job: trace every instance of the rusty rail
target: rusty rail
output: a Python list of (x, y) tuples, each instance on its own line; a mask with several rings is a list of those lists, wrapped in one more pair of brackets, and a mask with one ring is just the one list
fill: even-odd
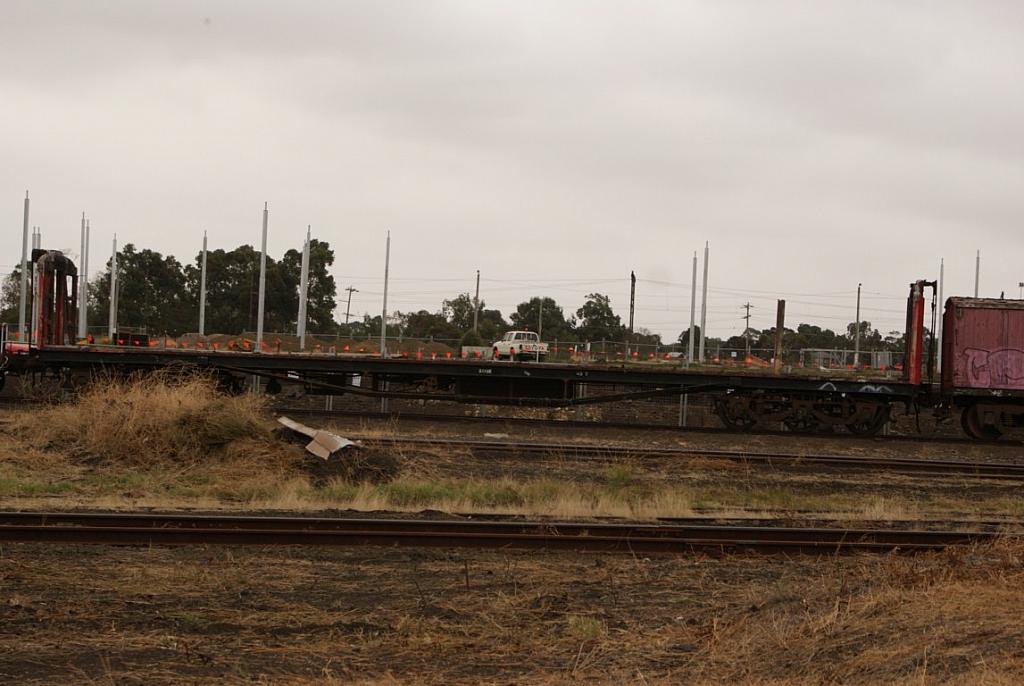
[(1000, 535), (1015, 538), (1020, 535), (975, 531), (939, 531), (691, 525), (646, 525), (567, 522), (328, 518), (119, 513), (52, 513), (0, 512), (0, 541), (146, 546), (151, 545), (261, 545), (464, 547), (494, 549), (559, 550), (656, 554), (721, 553), (739, 552), (830, 554), (841, 552), (909, 552), (941, 549), (949, 546), (995, 541)]
[(635, 447), (527, 441), (512, 441), (410, 437), (363, 437), (353, 436), (353, 440), (360, 440), (366, 444), (390, 448), (401, 446), (448, 447), (465, 449), (479, 457), (508, 458), (539, 458), (552, 456), (584, 460), (643, 459), (718, 459), (736, 463), (773, 467), (824, 467), (840, 469), (871, 470), (888, 473), (923, 476), (936, 476), (979, 477), (999, 480), (1024, 481), (1024, 465), (1000, 463), (902, 458), (881, 458), (831, 454), (805, 454), (771, 451), (753, 451), (700, 448), (695, 449)]
[[(799, 437), (814, 440), (834, 440), (838, 438), (851, 442), (876, 444), (909, 442), (948, 445), (976, 446), (986, 442), (961, 436), (935, 436), (915, 434), (894, 434), (869, 436), (844, 433), (798, 431), (771, 429), (763, 427), (741, 431), (722, 426), (696, 426), (680, 427), (676, 424), (664, 423), (558, 419), (527, 417), (456, 415), (437, 413), (423, 413), (415, 411), (389, 412), (331, 409), (291, 406), (278, 406), (274, 411), (281, 414), (315, 417), (358, 419), (383, 421), (420, 422), (534, 427), (615, 429), (627, 431), (651, 431), (689, 434)], [(1005, 446), (1022, 443), (1011, 439), (1005, 438), (993, 444)]]

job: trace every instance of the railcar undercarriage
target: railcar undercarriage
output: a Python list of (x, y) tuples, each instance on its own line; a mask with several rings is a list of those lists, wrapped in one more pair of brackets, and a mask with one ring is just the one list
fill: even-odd
[(843, 393), (813, 394), (794, 394), (759, 392), (740, 392), (732, 391), (715, 397), (715, 409), (724, 426), (740, 430), (749, 430), (772, 423), (780, 423), (790, 430), (800, 432), (828, 431), (844, 428), (857, 435), (874, 435), (890, 420), (890, 405), (885, 399), (857, 398)]

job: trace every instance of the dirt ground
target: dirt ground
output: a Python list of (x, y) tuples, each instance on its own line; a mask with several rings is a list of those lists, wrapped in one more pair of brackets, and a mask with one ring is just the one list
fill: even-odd
[(599, 555), (388, 549), (43, 547), (23, 544), (4, 546), (0, 560), (0, 680), (5, 683), (202, 684), (208, 683), (451, 684), (659, 683), (850, 684), (906, 683), (1009, 684), (1024, 680), (1024, 609), (1022, 549), (1001, 546), (923, 556), (656, 558)]

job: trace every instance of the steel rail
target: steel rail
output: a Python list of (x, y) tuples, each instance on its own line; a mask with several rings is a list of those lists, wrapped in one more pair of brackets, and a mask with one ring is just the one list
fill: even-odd
[[(987, 441), (959, 436), (928, 436), (913, 434), (860, 435), (848, 433), (795, 431), (758, 428), (741, 431), (722, 426), (681, 427), (666, 423), (636, 423), (617, 421), (599, 421), (518, 417), (480, 416), (395, 411), (382, 413), (374, 410), (339, 410), (292, 406), (275, 406), (274, 412), (281, 414), (317, 417), (366, 419), (370, 420), (503, 425), (528, 427), (532, 426), (581, 429), (612, 429), (631, 431), (650, 431), (731, 436), (775, 436), (816, 440), (833, 440), (840, 438), (845, 441), (867, 442), (875, 444), (884, 443), (911, 442), (933, 444), (974, 446), (987, 444), (1003, 446), (1021, 445), (1024, 441), (1005, 436), (996, 441)], [(0, 405), (20, 405), (38, 407), (57, 404), (56, 401), (0, 395)], [(431, 397), (435, 401), (443, 398)]]
[(722, 426), (679, 427), (675, 424), (661, 423), (636, 423), (617, 421), (599, 421), (518, 417), (480, 416), (395, 411), (382, 413), (378, 411), (340, 410), (291, 406), (277, 406), (274, 411), (281, 414), (334, 418), (353, 418), (386, 421), (416, 421), (438, 423), (484, 424), (555, 427), (608, 429), (740, 436), (776, 436), (805, 439), (857, 441), (877, 444), (889, 442), (910, 442), (974, 446), (985, 444), (1005, 446), (1019, 445), (1022, 441), (1004, 437), (997, 441), (987, 441), (959, 436), (927, 436), (916, 434), (859, 435), (850, 433), (777, 430), (761, 428), (740, 431)]
[(840, 552), (878, 552), (938, 550), (949, 546), (991, 542), (1003, 537), (1016, 538), (1020, 535), (977, 531), (935, 531), (692, 525), (645, 525), (563, 522), (322, 518), (120, 513), (48, 513), (0, 512), (0, 541), (126, 545), (262, 545), (466, 547), (491, 549), (564, 550), (637, 553), (740, 552), (778, 552), (828, 554)]
[(792, 467), (810, 466), (860, 470), (869, 469), (893, 473), (923, 476), (949, 476), (978, 477), (1014, 481), (1024, 481), (1024, 466), (998, 463), (904, 458), (880, 458), (830, 454), (802, 454), (771, 451), (752, 451), (704, 448), (662, 448), (611, 446), (525, 441), (510, 441), (408, 437), (369, 437), (349, 436), (354, 440), (383, 447), (416, 446), (464, 448), (479, 457), (537, 457), (554, 456), (578, 459), (685, 459), (714, 458), (737, 463)]

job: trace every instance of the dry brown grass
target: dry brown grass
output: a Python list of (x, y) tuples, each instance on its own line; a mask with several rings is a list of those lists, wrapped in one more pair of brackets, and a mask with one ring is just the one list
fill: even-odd
[(259, 397), (224, 395), (208, 378), (158, 376), (109, 382), (85, 392), (76, 402), (12, 413), (0, 430), (0, 498), (20, 507), (162, 507), (245, 508), (310, 511), (328, 508), (407, 511), (433, 510), (534, 515), (567, 518), (610, 516), (641, 519), (711, 513), (732, 517), (815, 517), (844, 520), (911, 520), (949, 516), (958, 520), (995, 516), (1019, 516), (1024, 510), (1014, 484), (885, 477), (863, 474), (823, 477), (813, 473), (777, 473), (713, 459), (657, 460), (634, 458), (584, 460), (565, 450), (532, 458), (474, 456), (461, 447), (400, 444), (383, 448), (373, 445), (372, 436), (394, 437), (396, 425), (378, 426), (363, 450), (347, 451), (327, 464), (306, 455), (300, 445), (274, 437), (273, 424)]
[(91, 385), (73, 402), (23, 411), (15, 414), (5, 429), (41, 448), (57, 452), (78, 461), (114, 463), (128, 465), (164, 460), (186, 463), (206, 458), (212, 451), (222, 449), (236, 441), (269, 440), (270, 436), (264, 417), (264, 400), (249, 394), (233, 396), (220, 392), (211, 378), (201, 375), (186, 375), (167, 373), (132, 377), (127, 379), (112, 377)]
[(915, 556), (771, 557), (655, 557), (400, 549), (120, 549), (77, 547), (71, 550), (42, 546), (7, 546), (0, 560), (0, 611), (7, 629), (0, 633), (0, 678), (23, 684), (93, 679), (113, 683), (306, 683), (553, 684), (567, 683), (732, 684), (1016, 684), (1024, 678), (1023, 631), (1019, 619), (1024, 610), (1024, 547), (1008, 543)]

